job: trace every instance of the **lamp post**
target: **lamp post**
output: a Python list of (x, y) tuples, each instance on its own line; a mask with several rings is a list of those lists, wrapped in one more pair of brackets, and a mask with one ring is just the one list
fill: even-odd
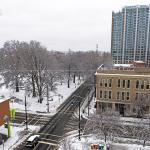
[[(25, 118), (26, 118), (25, 124), (26, 124), (26, 130), (28, 130), (28, 123), (27, 123), (27, 117), (29, 117), (27, 116), (27, 103), (26, 103), (26, 94), (25, 94)], [(25, 92), (26, 93), (26, 92)]]
[(89, 103), (90, 105), (89, 99), (90, 89), (88, 89), (88, 117), (89, 115)]
[(47, 105), (46, 103), (47, 107), (47, 111), (49, 114), (49, 92), (48, 83), (47, 85)]
[(26, 122), (25, 120), (26, 128), (27, 131), (28, 129), (28, 124), (27, 119), (28, 121), (27, 108), (27, 101), (26, 97), (27, 93), (27, 87), (21, 87), (22, 90), (25, 90), (25, 104), (24, 102), (25, 106), (25, 118)]
[[(79, 106), (79, 115), (78, 124), (78, 128), (79, 136), (78, 134), (79, 142), (81, 140), (80, 136), (81, 138), (81, 123), (80, 125), (81, 118), (80, 111), (81, 105), (81, 101), (77, 100), (79, 101), (75, 101), (78, 102)], [(83, 99), (85, 97), (77, 96), (79, 95), (75, 95), (73, 96), (79, 98)]]

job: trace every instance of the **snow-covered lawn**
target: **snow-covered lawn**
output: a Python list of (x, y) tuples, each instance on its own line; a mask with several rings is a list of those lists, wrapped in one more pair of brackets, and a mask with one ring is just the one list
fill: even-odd
[[(74, 91), (81, 85), (82, 81), (77, 81), (77, 83), (76, 84), (71, 81), (70, 84), (70, 88), (67, 87), (67, 83), (63, 83), (63, 85), (58, 85), (57, 90), (54, 92), (49, 92), (49, 100), (53, 99), (51, 100), (53, 101), (49, 101), (49, 113), (45, 113), (47, 112), (47, 99), (45, 96), (42, 104), (38, 103), (38, 97), (34, 98), (30, 96), (28, 96), (26, 97), (27, 105), (27, 109), (28, 113), (38, 114), (42, 113), (43, 115), (47, 114), (49, 115), (53, 115), (55, 114), (58, 107), (62, 103), (70, 96), (73, 91)], [(3, 86), (4, 87), (0, 88), (0, 96), (4, 96), (5, 98), (9, 98), (13, 96), (21, 100), (17, 102), (15, 101), (10, 102), (10, 107), (12, 108), (16, 108), (17, 112), (25, 112), (25, 106), (24, 102), (25, 98), (25, 92), (24, 90), (20, 90), (20, 92), (13, 92), (15, 91), (11, 89), (7, 89)]]

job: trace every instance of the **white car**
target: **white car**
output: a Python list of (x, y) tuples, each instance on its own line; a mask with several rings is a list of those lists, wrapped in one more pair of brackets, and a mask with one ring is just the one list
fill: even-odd
[(33, 135), (29, 137), (26, 142), (26, 147), (35, 147), (40, 139), (40, 135)]

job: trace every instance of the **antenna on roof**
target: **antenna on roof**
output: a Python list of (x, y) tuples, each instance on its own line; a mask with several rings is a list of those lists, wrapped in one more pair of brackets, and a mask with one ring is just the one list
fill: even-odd
[(96, 44), (96, 50), (98, 53), (98, 44)]

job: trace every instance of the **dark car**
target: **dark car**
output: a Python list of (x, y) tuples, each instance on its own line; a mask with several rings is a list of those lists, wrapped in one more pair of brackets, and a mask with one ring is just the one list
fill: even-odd
[(29, 137), (26, 142), (26, 147), (35, 147), (40, 139), (40, 135), (33, 135)]

